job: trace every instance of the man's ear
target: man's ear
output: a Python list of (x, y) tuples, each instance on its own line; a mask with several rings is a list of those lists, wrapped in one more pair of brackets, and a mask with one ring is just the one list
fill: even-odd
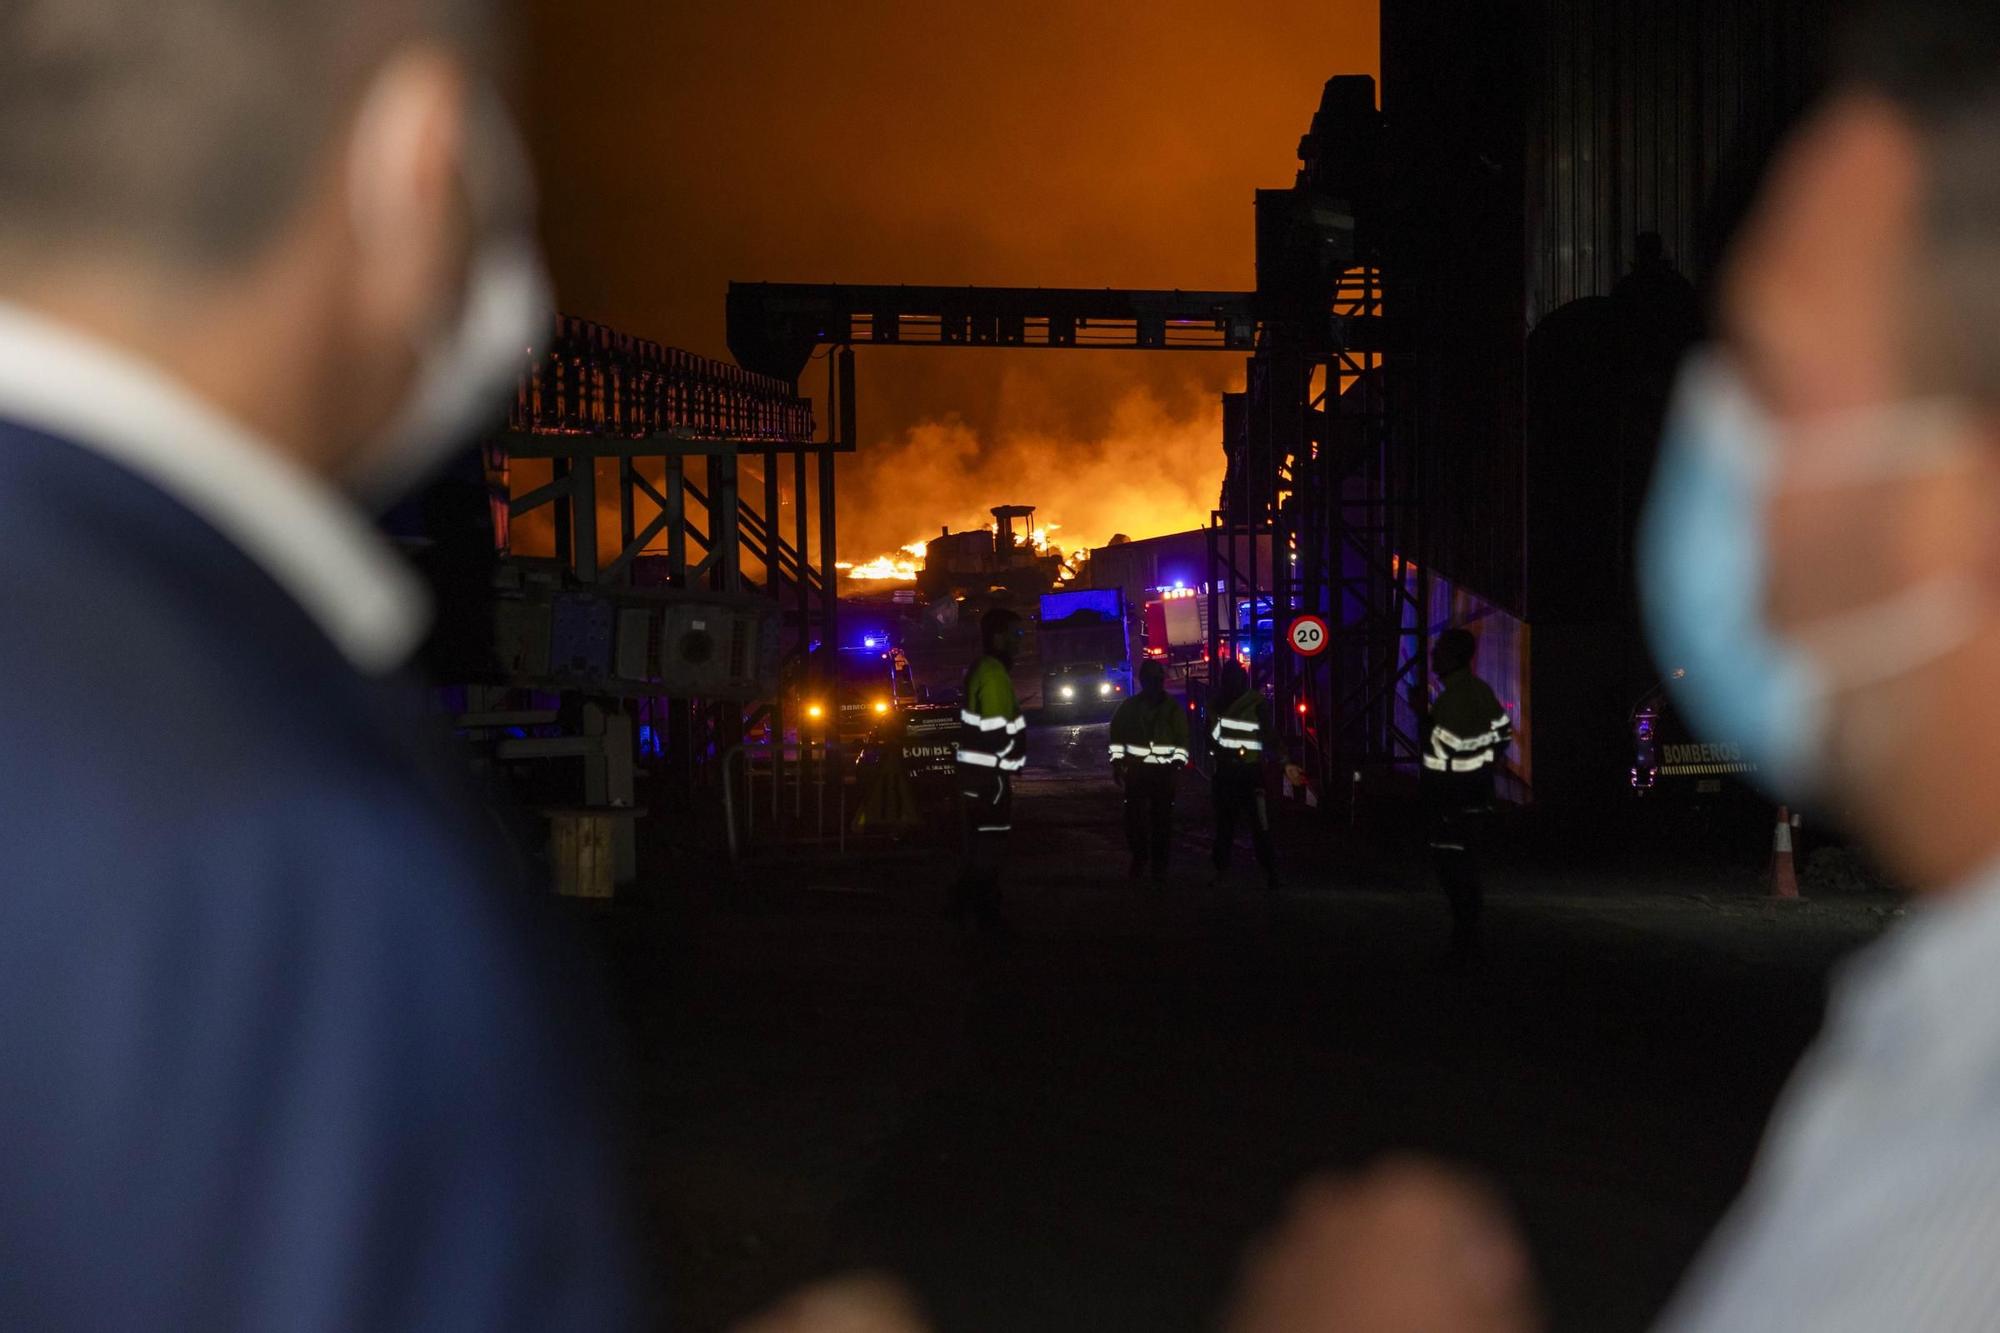
[(1970, 502), (1976, 513), (1966, 517), (1972, 526), (1976, 549), (1977, 568), (1973, 571), (1990, 603), (2000, 607), (2000, 525), (1989, 520), (1992, 514), (2000, 511), (2000, 412), (1989, 412), (1982, 415), (1977, 431), (1976, 446), (1983, 461), (1976, 488), (1977, 496)]
[(451, 300), (460, 287), (466, 251), (466, 207), (460, 169), (469, 132), (469, 80), (463, 65), (441, 48), (414, 47), (391, 60), (365, 95), (353, 121), (347, 144), (345, 190), (358, 262), (355, 266), (359, 310), (375, 336), (402, 336), (448, 319)]

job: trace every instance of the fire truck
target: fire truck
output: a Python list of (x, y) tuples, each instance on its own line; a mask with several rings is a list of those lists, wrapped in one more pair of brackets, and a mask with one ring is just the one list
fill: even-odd
[(1738, 743), (1730, 740), (1712, 740), (1695, 737), (1687, 728), (1672, 705), (1668, 680), (1662, 680), (1634, 705), (1629, 721), (1633, 753), (1630, 782), (1634, 794), (1656, 800), (1662, 797), (1698, 801), (1748, 795), (1747, 783), (1758, 768)]
[(829, 663), (834, 677), (832, 687), (799, 691), (795, 714), (800, 720), (801, 731), (808, 739), (821, 740), (832, 734), (849, 743), (866, 740), (894, 722), (896, 714), (916, 703), (916, 690), (908, 660), (900, 650), (872, 644), (837, 650)]

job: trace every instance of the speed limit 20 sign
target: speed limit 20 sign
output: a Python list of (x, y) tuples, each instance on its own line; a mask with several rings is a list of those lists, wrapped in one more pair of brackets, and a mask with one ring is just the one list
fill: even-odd
[(1288, 640), (1293, 650), (1302, 657), (1316, 657), (1325, 651), (1329, 641), (1329, 627), (1324, 619), (1316, 615), (1304, 614), (1294, 619), (1288, 630)]

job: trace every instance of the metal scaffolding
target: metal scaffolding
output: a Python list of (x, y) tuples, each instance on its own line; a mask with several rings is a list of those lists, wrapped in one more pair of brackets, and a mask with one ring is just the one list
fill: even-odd
[[(817, 440), (812, 404), (791, 383), (565, 317), (521, 383), (507, 430), (489, 452), (497, 541), (516, 567), (552, 566), (561, 586), (613, 597), (626, 594), (707, 599), (720, 608), (768, 606), (783, 632), (775, 670), (782, 686), (758, 698), (707, 696), (696, 686), (622, 689), (634, 722), (653, 736), (657, 757), (683, 790), (727, 785), (747, 737), (757, 736), (772, 820), (780, 815), (782, 789), (791, 784), (797, 814), (808, 781), (824, 786), (841, 761), (837, 736), (818, 747), (786, 744), (799, 719), (787, 717), (787, 692), (831, 687), (817, 644), (837, 642), (839, 614), (835, 560), (836, 455), (852, 449), (852, 432)], [(831, 420), (852, 423), (843, 390), (851, 379), (851, 353), (829, 358)], [(550, 556), (525, 555), (524, 526), (545, 518)], [(537, 483), (512, 493), (531, 468)]]

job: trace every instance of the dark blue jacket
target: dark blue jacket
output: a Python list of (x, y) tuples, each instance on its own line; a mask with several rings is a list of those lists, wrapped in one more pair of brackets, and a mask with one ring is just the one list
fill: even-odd
[(591, 1330), (625, 1327), (630, 1297), (595, 1070), (564, 1021), (567, 984), (536, 926), (537, 905), (402, 692), (356, 673), (311, 619), (251, 561), (175, 500), (115, 465), (64, 442), (0, 423), (0, 1328), (28, 1330)]

